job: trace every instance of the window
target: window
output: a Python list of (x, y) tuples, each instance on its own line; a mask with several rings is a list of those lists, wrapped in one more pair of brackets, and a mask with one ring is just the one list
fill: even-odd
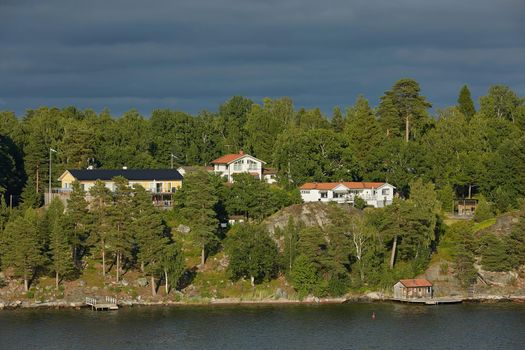
[(382, 189), (382, 195), (386, 196), (389, 195), (389, 189)]
[(301, 194), (310, 194), (310, 191), (308, 190), (301, 190)]
[(328, 198), (328, 192), (324, 191), (323, 191), (321, 192), (320, 193), (320, 197), (323, 198)]
[(238, 161), (234, 163), (234, 171), (241, 171), (242, 168), (241, 163), (243, 161)]
[(344, 193), (338, 192), (334, 192), (333, 194), (333, 198), (342, 198), (344, 197)]
[(249, 166), (249, 170), (257, 170), (257, 162), (251, 160), (247, 160), (248, 166)]

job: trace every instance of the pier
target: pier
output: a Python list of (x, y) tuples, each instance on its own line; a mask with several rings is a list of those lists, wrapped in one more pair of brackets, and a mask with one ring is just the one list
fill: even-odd
[(86, 305), (91, 307), (91, 309), (97, 311), (101, 311), (118, 310), (118, 308), (117, 299), (112, 297), (106, 296), (104, 300), (104, 302), (100, 302), (97, 298), (87, 297), (86, 298), (85, 303)]
[(458, 298), (412, 298), (414, 299), (408, 298), (392, 298), (389, 300), (393, 301), (407, 303), (411, 303), (428, 305), (449, 304), (453, 304), (462, 303), (464, 299)]

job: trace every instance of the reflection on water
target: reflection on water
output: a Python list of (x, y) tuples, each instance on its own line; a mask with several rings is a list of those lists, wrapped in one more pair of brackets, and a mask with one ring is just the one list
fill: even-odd
[(395, 304), (346, 304), (338, 305), (222, 306), (130, 308), (112, 312), (95, 312), (87, 310), (21, 310), (0, 312), (0, 349), (204, 349), (419, 349), (525, 349), (525, 305), (509, 304), (485, 305), (448, 305), (430, 306)]

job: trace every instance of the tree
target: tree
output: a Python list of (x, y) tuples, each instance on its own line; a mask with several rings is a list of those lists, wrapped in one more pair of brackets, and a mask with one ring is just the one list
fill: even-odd
[(427, 109), (431, 107), (430, 103), (426, 101), (426, 98), (420, 95), (420, 88), (418, 83), (412, 79), (401, 79), (395, 83), (391, 90), (385, 92), (381, 99), (379, 110), (380, 119), (387, 131), (391, 128), (395, 130), (403, 130), (405, 142), (407, 142), (411, 139), (419, 139), (422, 135), (427, 125), (430, 121)]
[(239, 226), (228, 238), (226, 246), (226, 250), (230, 259), (228, 269), (232, 279), (236, 280), (240, 278), (250, 278), (252, 286), (256, 283), (260, 283), (264, 280), (268, 280), (276, 276), (278, 269), (277, 260), (278, 262), (278, 252), (276, 244), (269, 236), (267, 231), (261, 226), (247, 224)]
[(169, 292), (170, 281), (177, 281), (180, 276), (176, 277), (180, 272), (182, 257), (179, 246), (171, 242), (171, 238), (167, 228), (161, 216), (151, 203), (151, 196), (141, 185), (134, 185), (132, 193), (130, 217), (131, 217), (131, 222), (129, 230), (134, 238), (137, 250), (137, 259), (140, 264), (141, 271), (150, 277), (152, 295), (156, 295), (156, 285), (155, 281), (156, 277), (163, 275), (166, 283), (166, 293)]
[(468, 85), (463, 85), (463, 86), (460, 91), (457, 102), (459, 111), (469, 120), (473, 117), (476, 112), (470, 91), (467, 86)]
[(232, 214), (241, 214), (247, 219), (251, 218), (258, 219), (262, 219), (272, 212), (271, 193), (268, 185), (264, 182), (247, 173), (242, 173), (233, 175), (234, 181), (229, 192), (229, 195), (226, 204), (227, 211)]
[(86, 194), (78, 181), (74, 181), (72, 185), (72, 190), (67, 207), (64, 230), (69, 234), (69, 241), (71, 245), (73, 260), (78, 267), (80, 263), (80, 259), (86, 251), (86, 243), (90, 233), (91, 219), (91, 214), (88, 209), (88, 204), (85, 198)]
[(91, 241), (90, 243), (98, 245), (102, 260), (102, 272), (104, 279), (106, 275), (106, 262), (107, 244), (110, 239), (110, 237), (112, 230), (111, 219), (109, 215), (112, 203), (111, 193), (103, 181), (97, 180), (94, 185), (90, 188), (89, 192), (92, 197), (91, 210), (93, 220), (92, 225), (92, 234), (90, 237)]
[(455, 198), (456, 198), (454, 189), (449, 184), (445, 184), (439, 191), (438, 189), (437, 196), (439, 201), (440, 201), (443, 211), (447, 213), (453, 213), (454, 211), (454, 202)]
[(57, 198), (52, 200), (46, 214), (49, 214), (48, 223), (50, 231), (49, 245), (51, 256), (51, 265), (52, 269), (55, 273), (55, 284), (57, 289), (58, 289), (61, 278), (74, 270), (74, 264), (71, 254), (71, 250), (66, 229), (66, 218), (64, 214), (64, 206), (61, 200)]
[(291, 276), (294, 287), (298, 292), (300, 298), (312, 293), (317, 289), (320, 283), (320, 279), (317, 273), (315, 265), (304, 255), (299, 255), (295, 260)]
[(115, 254), (116, 266), (115, 272), (116, 274), (116, 281), (119, 283), (122, 266), (125, 260), (131, 257), (131, 250), (133, 245), (133, 241), (130, 228), (130, 221), (128, 216), (132, 208), (132, 191), (127, 180), (122, 177), (116, 177), (112, 179), (115, 185), (115, 190), (113, 194), (113, 203), (110, 207), (109, 218), (111, 222), (111, 231), (109, 237), (108, 242)]
[(484, 196), (480, 195), (479, 197), (478, 195), (478, 201), (475, 212), (474, 213), (474, 221), (479, 222), (492, 218), (494, 215), (493, 209), (491, 203), (488, 202)]
[(332, 115), (331, 124), (333, 130), (338, 133), (343, 131), (345, 127), (345, 119), (344, 119), (340, 108), (338, 107), (334, 107)]
[(365, 178), (370, 179), (379, 179), (383, 175), (379, 173), (382, 167), (383, 160), (380, 153), (383, 146), (383, 137), (380, 131), (380, 127), (368, 102), (363, 96), (359, 96), (353, 108), (349, 109), (346, 120), (345, 131), (345, 136), (347, 137), (349, 149), (353, 157), (359, 165), (360, 175)]
[(21, 276), (24, 281), (24, 290), (28, 291), (30, 282), (36, 275), (39, 268), (43, 267), (46, 261), (44, 254), (44, 246), (41, 235), (38, 231), (38, 215), (33, 209), (27, 209), (23, 215), (17, 217), (12, 221), (8, 223), (3, 233), (0, 247), (2, 255), (2, 264), (3, 268), (13, 268), (16, 275)]
[(287, 98), (276, 100), (264, 99), (263, 106), (255, 104), (248, 113), (245, 127), (246, 133), (246, 145), (250, 153), (259, 158), (264, 160), (269, 163), (272, 163), (272, 152), (277, 135), (290, 126), (292, 122), (295, 113), (291, 99)]
[(180, 194), (182, 203), (181, 213), (190, 227), (195, 241), (201, 248), (201, 266), (204, 267), (206, 256), (206, 251), (218, 242), (217, 233), (219, 223), (216, 216), (215, 207), (218, 202), (218, 197), (215, 191), (214, 183), (211, 177), (213, 176), (204, 171), (199, 170), (188, 174), (185, 179), (184, 187)]
[(490, 87), (487, 95), (480, 98), (480, 114), (490, 118), (505, 119), (514, 123), (521, 111), (520, 108), (524, 103), (524, 99), (518, 97), (509, 87), (502, 85), (495, 85)]

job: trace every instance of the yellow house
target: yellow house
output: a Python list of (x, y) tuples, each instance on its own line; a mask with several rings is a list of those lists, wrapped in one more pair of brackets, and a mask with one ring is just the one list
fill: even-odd
[(58, 179), (61, 183), (61, 188), (53, 190), (52, 196), (58, 195), (60, 198), (68, 197), (72, 190), (72, 185), (74, 181), (78, 181), (84, 191), (88, 192), (97, 180), (104, 181), (108, 190), (115, 191), (115, 185), (113, 178), (120, 176), (126, 178), (129, 182), (129, 186), (140, 185), (152, 194), (152, 200), (155, 205), (162, 206), (171, 206), (172, 196), (182, 185), (183, 176), (175, 169), (130, 169), (124, 168), (122, 169), (80, 169), (66, 170)]

